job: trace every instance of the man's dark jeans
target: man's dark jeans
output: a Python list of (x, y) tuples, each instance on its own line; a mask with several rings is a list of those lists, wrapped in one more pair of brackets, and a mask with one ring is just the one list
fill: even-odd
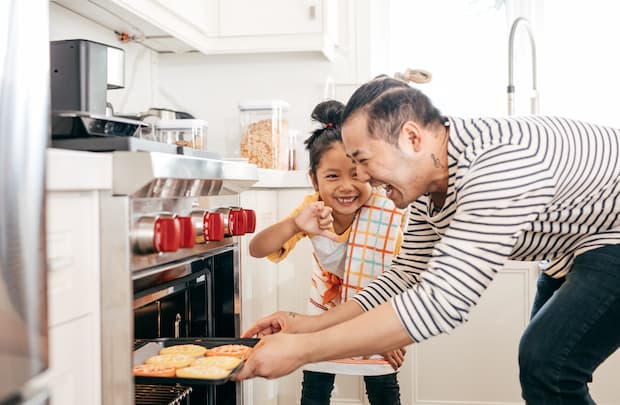
[(553, 279), (543, 274), (539, 278), (538, 287), (531, 320), (521, 339), (519, 350), (520, 378), (523, 397), (528, 405), (590, 405), (595, 403), (589, 393), (587, 383), (592, 381), (593, 371), (620, 346), (620, 245), (611, 245), (583, 253), (576, 258), (571, 271), (563, 281)]

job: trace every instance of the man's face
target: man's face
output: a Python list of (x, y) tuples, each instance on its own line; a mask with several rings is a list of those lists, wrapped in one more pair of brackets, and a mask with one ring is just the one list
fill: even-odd
[(374, 186), (383, 185), (389, 198), (400, 208), (404, 208), (414, 201), (424, 192), (419, 176), (416, 176), (416, 160), (419, 159), (407, 135), (403, 132), (399, 138), (398, 146), (389, 143), (378, 137), (372, 137), (368, 131), (367, 120), (364, 113), (357, 113), (346, 122), (342, 129), (343, 142), (347, 153), (356, 162), (358, 179), (368, 181)]

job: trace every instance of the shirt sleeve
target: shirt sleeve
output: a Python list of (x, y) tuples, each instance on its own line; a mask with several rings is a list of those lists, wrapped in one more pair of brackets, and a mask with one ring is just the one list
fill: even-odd
[[(304, 232), (299, 232), (286, 241), (278, 251), (271, 254), (266, 257), (273, 262), (278, 263), (285, 259), (292, 250), (296, 246), (297, 242), (308, 235)], [(295, 216), (304, 208), (308, 205), (314, 202), (318, 201), (318, 193), (314, 193), (305, 197), (302, 203), (289, 214), (286, 218), (290, 218)]]
[[(469, 312), (478, 302), (482, 294), (497, 273), (509, 258), (519, 235), (553, 199), (555, 192), (554, 180), (549, 172), (544, 149), (532, 154), (531, 146), (509, 145), (500, 145), (486, 150), (468, 162), (460, 162), (463, 167), (456, 180), (457, 207), (449, 226), (442, 237), (435, 244), (425, 271), (418, 271), (416, 254), (407, 262), (413, 265), (408, 282), (397, 282), (399, 273), (396, 268), (390, 270), (390, 276), (379, 280), (373, 286), (374, 292), (401, 287), (393, 295), (392, 304), (402, 324), (414, 341), (419, 342), (439, 334), (449, 332), (459, 325), (467, 321)], [(418, 233), (414, 238), (423, 239)], [(376, 301), (367, 301), (376, 305)]]

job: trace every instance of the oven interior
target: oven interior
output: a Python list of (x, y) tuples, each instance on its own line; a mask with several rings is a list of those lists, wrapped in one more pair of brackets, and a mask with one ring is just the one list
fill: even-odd
[[(161, 338), (214, 337), (235, 337), (236, 328), (235, 321), (235, 279), (234, 268), (236, 245), (234, 244), (228, 248), (206, 257), (198, 257), (189, 262), (163, 270), (155, 278), (146, 281), (142, 279), (134, 280), (134, 336), (136, 340)], [(189, 393), (184, 393), (184, 403), (193, 405), (206, 404), (237, 405), (237, 394), (236, 383), (228, 382), (217, 386), (192, 386)], [(136, 387), (136, 401), (138, 401), (138, 388), (143, 397), (143, 387)], [(170, 274), (185, 274), (177, 278), (170, 279)]]

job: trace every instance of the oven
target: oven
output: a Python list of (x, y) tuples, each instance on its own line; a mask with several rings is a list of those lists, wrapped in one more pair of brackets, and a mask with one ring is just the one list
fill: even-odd
[(102, 389), (104, 404), (136, 403), (143, 404), (239, 405), (243, 403), (241, 383), (227, 382), (221, 385), (135, 384), (131, 371), (134, 351), (151, 340), (210, 338), (238, 338), (240, 334), (241, 316), (239, 239), (242, 235), (254, 232), (256, 218), (253, 210), (239, 206), (239, 193), (257, 182), (257, 168), (252, 164), (147, 152), (113, 152), (113, 193), (102, 201), (101, 213), (102, 231)]

